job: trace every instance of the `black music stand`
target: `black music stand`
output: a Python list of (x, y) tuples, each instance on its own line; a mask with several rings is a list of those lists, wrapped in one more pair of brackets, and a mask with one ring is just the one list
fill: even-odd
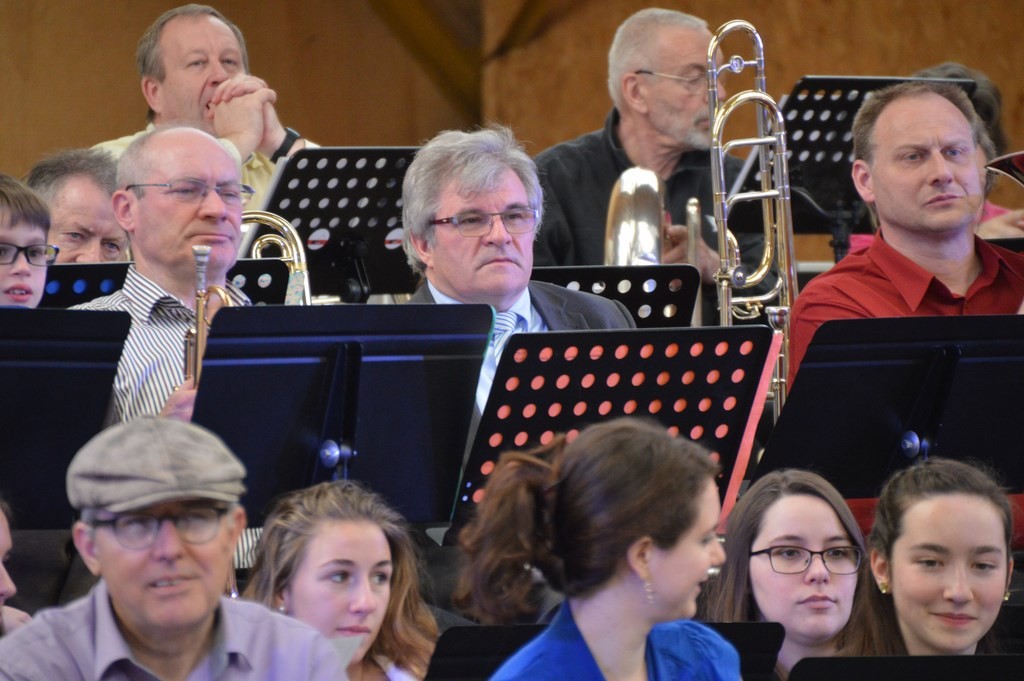
[(281, 493), (342, 476), (366, 482), (413, 523), (446, 521), (450, 515), (475, 397), (476, 384), (493, 319), (491, 307), (483, 305), (338, 305), (223, 308), (211, 324), (193, 420), (219, 434), (248, 468), (246, 504), (251, 525), (260, 525), (270, 500)]
[(0, 386), (0, 410), (6, 430), (0, 441), (0, 486), (10, 502), (20, 529), (68, 529), (75, 517), (66, 496), (65, 470), (79, 448), (102, 430), (108, 411), (116, 369), (130, 325), (129, 314), (122, 312), (47, 310), (0, 308)]
[(931, 681), (964, 681), (970, 679), (1001, 680), (1016, 680), (1020, 678), (1024, 656), (1014, 655), (965, 655), (961, 656), (904, 656), (805, 658), (797, 663), (790, 672), (789, 681), (862, 681), (867, 678), (876, 681), (904, 681), (924, 679)]
[(785, 636), (785, 628), (777, 622), (702, 622), (707, 626), (715, 630), (735, 647), (740, 657), (741, 678), (745, 681), (769, 681), (773, 678), (779, 652)]
[(287, 219), (296, 229), (305, 243), (311, 286), (315, 295), (337, 295), (344, 302), (364, 302), (371, 293), (412, 293), (418, 280), (409, 267), (402, 247), (401, 196), (404, 174), (417, 149), (413, 147), (322, 147), (302, 149), (277, 165), (274, 182), (267, 196), (266, 209)]
[(492, 676), (505, 661), (545, 629), (545, 625), (496, 625), (451, 627), (442, 633), (430, 661), (425, 681), (485, 681)]
[(531, 279), (556, 284), (574, 290), (597, 294), (623, 303), (634, 317), (638, 328), (689, 327), (700, 290), (700, 276), (695, 266), (684, 264), (644, 266), (594, 266), (538, 267), (533, 269)]
[(548, 441), (556, 433), (571, 433), (590, 424), (625, 415), (647, 416), (663, 424), (671, 433), (688, 437), (709, 448), (722, 467), (719, 483), (725, 514), (734, 502), (744, 476), (779, 345), (768, 327), (751, 325), (740, 327), (719, 327), (525, 333), (512, 335), (503, 353), (459, 489), (452, 529), (457, 533), (484, 494), (484, 485), (500, 454), (509, 449), (523, 450)]
[(988, 243), (1019, 253), (1024, 253), (1024, 237), (1018, 238), (1010, 238), (988, 239)]
[[(128, 262), (110, 263), (74, 263), (51, 265), (48, 270), (45, 292), (39, 307), (52, 308), (66, 308), (108, 295), (122, 288), (129, 266)], [(255, 305), (280, 304), (285, 300), (289, 273), (287, 265), (277, 258), (239, 259), (228, 273), (228, 280), (240, 288)]]
[(1024, 491), (1024, 441), (1020, 436), (1020, 386), (1024, 384), (1024, 317), (1016, 315), (840, 320), (823, 323), (814, 336), (753, 478), (758, 479), (771, 470), (794, 467), (816, 470), (833, 483), (845, 498), (876, 498), (889, 474), (924, 456), (967, 457), (985, 462), (1001, 473), (1011, 492)]
[[(837, 263), (849, 250), (849, 235), (855, 228), (865, 232), (863, 203), (851, 180), (853, 158), (852, 123), (859, 108), (871, 92), (893, 84), (909, 81), (938, 81), (961, 85), (970, 95), (977, 84), (971, 79), (933, 79), (889, 77), (831, 76), (808, 75), (801, 78), (781, 104), (786, 126), (787, 153), (792, 199), (794, 231), (805, 233), (832, 232), (832, 243)], [(755, 150), (746, 165), (752, 167)], [(740, 204), (737, 212), (744, 210)]]

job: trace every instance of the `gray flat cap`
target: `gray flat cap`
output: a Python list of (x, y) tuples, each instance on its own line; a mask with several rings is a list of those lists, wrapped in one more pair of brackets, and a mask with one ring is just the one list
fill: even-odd
[(144, 417), (108, 428), (93, 438), (78, 451), (68, 468), (66, 482), (69, 501), (75, 509), (105, 509), (115, 513), (138, 509), (170, 500), (197, 498), (234, 503), (244, 492), (245, 468), (218, 436), (197, 425), (171, 419)]

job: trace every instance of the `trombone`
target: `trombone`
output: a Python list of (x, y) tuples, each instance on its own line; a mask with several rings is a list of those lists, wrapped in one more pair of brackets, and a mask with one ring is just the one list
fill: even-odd
[[(710, 42), (707, 58), (707, 77), (709, 112), (711, 124), (711, 159), (714, 213), (719, 239), (720, 268), (715, 277), (719, 301), (720, 324), (731, 325), (733, 319), (752, 319), (764, 311), (772, 330), (782, 336), (782, 347), (772, 379), (771, 397), (776, 421), (781, 411), (787, 391), (789, 332), (789, 311), (798, 292), (795, 265), (789, 179), (784, 118), (778, 105), (766, 92), (763, 43), (755, 28), (747, 21), (733, 20), (720, 27)], [(729, 214), (734, 204), (759, 200), (762, 208), (765, 245), (761, 260), (754, 272), (748, 274), (739, 268), (740, 260), (736, 239), (729, 230)], [(761, 185), (758, 191), (739, 192), (729, 197), (725, 174), (725, 156), (734, 150), (757, 148)], [(755, 106), (757, 131), (756, 137), (724, 141), (724, 130), (732, 114), (746, 105)], [(719, 77), (727, 71), (737, 75), (750, 66), (755, 69), (753, 89), (737, 93), (723, 102), (719, 101)], [(746, 33), (754, 45), (753, 59), (733, 56), (724, 64), (717, 63), (720, 45), (725, 38), (735, 32)], [(779, 276), (769, 292), (754, 296), (734, 296), (734, 290), (740, 291), (760, 284), (775, 266)]]

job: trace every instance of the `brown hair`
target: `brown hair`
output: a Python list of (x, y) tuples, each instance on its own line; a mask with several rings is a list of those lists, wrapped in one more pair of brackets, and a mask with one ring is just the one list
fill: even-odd
[(704, 448), (688, 440), (670, 437), (663, 427), (635, 419), (623, 418), (587, 427), (570, 444), (560, 435), (547, 445), (526, 453), (505, 452), (487, 483), (485, 496), (474, 519), (464, 528), (459, 541), (469, 560), (459, 577), (452, 602), (484, 623), (507, 622), (530, 611), (526, 600), (533, 583), (531, 565), (556, 589), (571, 597), (586, 596), (602, 588), (620, 568), (631, 543), (648, 535), (659, 548), (670, 548), (696, 520), (698, 495), (719, 470)]
[(1007, 153), (1009, 142), (1001, 123), (1002, 95), (997, 85), (982, 72), (968, 67), (957, 62), (948, 61), (916, 71), (913, 75), (917, 77), (947, 79), (952, 78), (974, 80), (975, 89), (968, 95), (978, 115), (985, 124), (993, 145), (993, 152), (997, 156)]
[(378, 526), (386, 537), (392, 556), (393, 570), (390, 597), (379, 634), (367, 652), (367, 658), (383, 656), (418, 677), (425, 676), (438, 632), (436, 623), (425, 604), (419, 590), (417, 554), (404, 519), (379, 496), (357, 483), (349, 481), (328, 482), (286, 494), (276, 501), (264, 525), (249, 583), (243, 596), (270, 606), (289, 585), (305, 555), (308, 544), (326, 521), (368, 521)]
[[(742, 496), (730, 514), (725, 532), (725, 546), (726, 560), (718, 577), (710, 581), (703, 604), (701, 617), (709, 621), (726, 622), (758, 621), (761, 616), (754, 597), (749, 577), (750, 554), (754, 541), (762, 529), (765, 515), (775, 502), (787, 496), (804, 495), (820, 499), (830, 506), (851, 541), (866, 555), (864, 536), (853, 514), (840, 494), (826, 479), (815, 473), (795, 468), (770, 472), (752, 485)], [(842, 645), (846, 631), (845, 626), (836, 639), (837, 647)], [(784, 670), (776, 670), (781, 677), (785, 678)], [(854, 603), (858, 597), (855, 591)]]
[[(140, 39), (136, 51), (136, 66), (141, 77), (151, 77), (160, 82), (167, 76), (160, 49), (160, 37), (165, 26), (172, 20), (180, 17), (193, 18), (212, 17), (221, 21), (231, 30), (238, 42), (242, 60), (242, 65), (245, 73), (249, 73), (249, 63), (245, 39), (240, 29), (220, 12), (211, 6), (193, 3), (167, 10), (149, 26)], [(147, 121), (154, 121), (155, 112), (148, 108)]]
[[(899, 471), (887, 481), (878, 501), (873, 527), (868, 538), (869, 548), (890, 559), (894, 543), (903, 533), (902, 521), (907, 510), (917, 502), (940, 495), (962, 494), (980, 497), (991, 502), (1002, 516), (1008, 562), (1013, 532), (1013, 515), (1009, 499), (991, 473), (978, 465), (950, 459), (933, 458)], [(860, 597), (855, 602), (850, 621), (849, 636), (841, 654), (858, 656), (907, 655), (908, 651), (902, 636), (892, 596), (881, 594), (869, 569), (861, 572)], [(995, 644), (989, 631), (978, 642), (978, 652), (992, 652)]]
[(39, 227), (47, 236), (50, 226), (50, 214), (46, 205), (40, 196), (26, 185), (13, 177), (0, 172), (0, 226), (11, 228), (18, 224), (23, 223)]

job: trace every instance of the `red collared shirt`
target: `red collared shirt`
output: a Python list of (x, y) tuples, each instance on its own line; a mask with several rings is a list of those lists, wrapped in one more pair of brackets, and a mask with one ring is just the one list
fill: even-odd
[(850, 254), (830, 270), (815, 277), (799, 294), (793, 307), (790, 337), (789, 382), (790, 386), (815, 331), (825, 320), (844, 319), (945, 315), (1013, 314), (1017, 312), (1024, 297), (1024, 256), (989, 244), (975, 236), (975, 248), (981, 260), (982, 270), (964, 296), (953, 293), (930, 272), (895, 250), (880, 238), (875, 238), (868, 250)]

